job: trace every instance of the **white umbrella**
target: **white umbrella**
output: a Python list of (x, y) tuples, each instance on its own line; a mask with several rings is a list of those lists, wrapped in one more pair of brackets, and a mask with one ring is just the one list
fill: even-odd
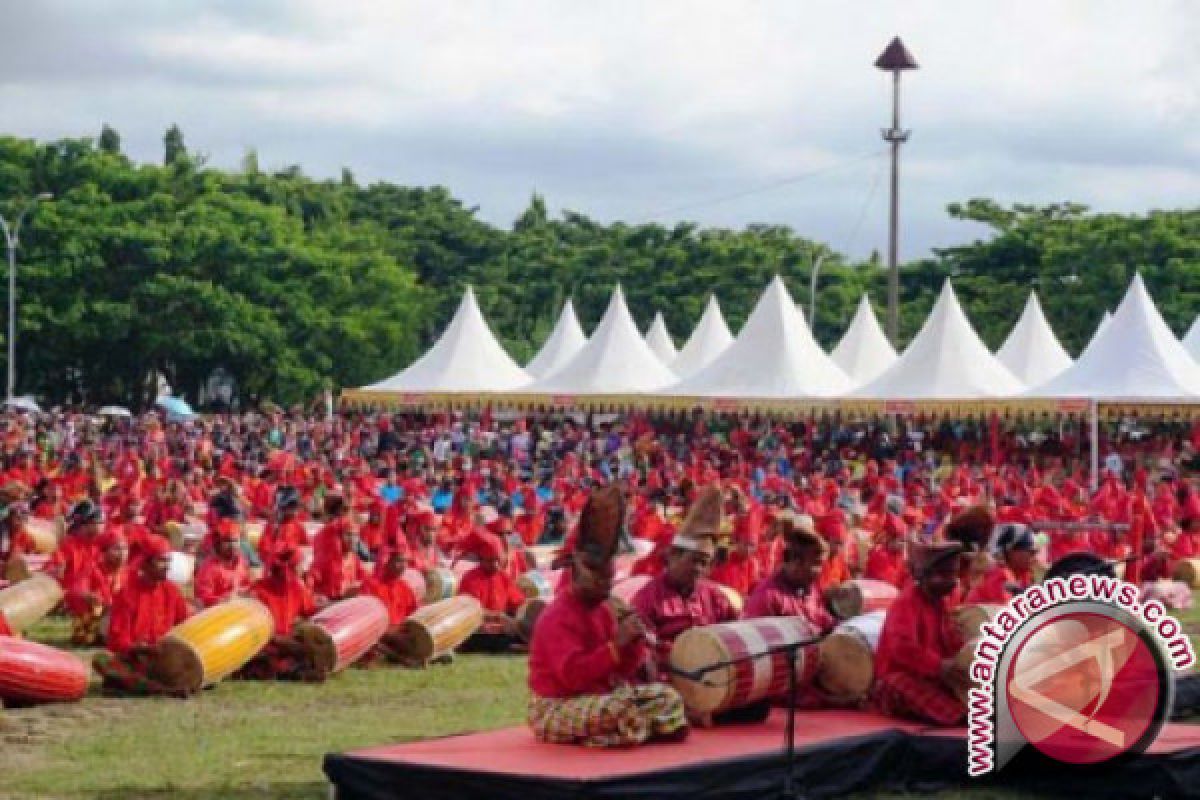
[(101, 407), (97, 412), (98, 416), (121, 417), (128, 418), (132, 416), (131, 412), (127, 408), (119, 406), (110, 406)]
[(5, 403), (6, 407), (15, 409), (31, 413), (41, 413), (41, 409), (34, 399), (30, 396), (24, 396), (22, 397), (15, 397), (8, 399)]

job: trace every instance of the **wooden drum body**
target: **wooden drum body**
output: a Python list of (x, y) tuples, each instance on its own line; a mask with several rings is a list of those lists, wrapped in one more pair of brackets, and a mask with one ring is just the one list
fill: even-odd
[(15, 632), (21, 632), (40, 620), (52, 611), (61, 601), (63, 597), (62, 588), (54, 578), (44, 574), (37, 574), (0, 591), (0, 615), (4, 616), (9, 627)]
[(548, 606), (548, 600), (541, 598), (530, 598), (521, 604), (516, 614), (516, 622), (517, 632), (522, 641), (527, 643), (532, 641), (532, 635), (538, 619), (542, 613)]
[(1183, 559), (1176, 565), (1173, 575), (1174, 579), (1185, 583), (1189, 588), (1194, 589), (1200, 588), (1200, 559)]
[(424, 600), (425, 604), (432, 604), (452, 598), (457, 594), (458, 578), (454, 571), (445, 567), (428, 568), (424, 573), (425, 589)]
[(959, 606), (951, 612), (955, 624), (964, 640), (971, 640), (976, 638), (980, 635), (982, 625), (994, 619), (1003, 606), (990, 604), (971, 604)]
[(820, 645), (821, 664), (817, 677), (817, 685), (830, 694), (841, 698), (862, 699), (868, 694), (874, 678), (873, 661), (886, 615), (886, 611), (876, 611), (842, 622)]
[(242, 667), (263, 649), (274, 634), (274, 622), (269, 610), (257, 600), (241, 597), (216, 605), (197, 614), (173, 628), (160, 643), (160, 656), (152, 671), (154, 678), (173, 690), (191, 692), (216, 683)]
[(554, 592), (554, 585), (547, 574), (539, 570), (531, 570), (522, 574), (517, 580), (517, 585), (528, 600), (537, 598), (546, 599), (552, 597)]
[(24, 525), (25, 531), (33, 541), (37, 552), (43, 554), (49, 554), (54, 552), (64, 534), (64, 522), (62, 517), (50, 520), (31, 516), (26, 519)]
[(306, 647), (316, 668), (328, 674), (340, 672), (358, 660), (370, 650), (387, 631), (389, 620), (386, 606), (376, 597), (364, 595), (342, 600), (332, 604), (308, 620), (297, 622), (293, 635)]
[[(807, 621), (798, 617), (768, 617), (699, 627), (684, 631), (674, 642), (669, 659), (672, 670), (671, 682), (682, 696), (689, 711), (703, 716), (745, 706), (769, 697), (786, 694), (790, 680), (787, 652), (768, 652), (773, 648), (802, 641), (813, 637), (814, 631)], [(802, 686), (812, 682), (819, 666), (819, 654), (816, 646), (802, 648), (797, 652), (796, 665), (797, 685)], [(687, 675), (705, 670), (703, 675)]]
[(89, 666), (73, 654), (38, 643), (6, 636), (0, 636), (0, 700), (22, 703), (61, 702), (79, 700), (86, 694), (90, 671)]
[(891, 584), (881, 581), (866, 579), (856, 579), (841, 584), (826, 591), (826, 599), (832, 613), (839, 619), (848, 620), (864, 614), (889, 608), (899, 594), (899, 590)]
[(403, 633), (403, 655), (417, 661), (426, 662), (455, 649), (480, 628), (483, 623), (483, 609), (475, 597), (459, 595), (420, 608), (405, 621)]

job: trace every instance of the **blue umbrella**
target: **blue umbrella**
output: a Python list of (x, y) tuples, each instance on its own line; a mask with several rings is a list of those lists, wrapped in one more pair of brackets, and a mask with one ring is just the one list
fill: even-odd
[(186, 419), (195, 416), (195, 412), (191, 408), (182, 398), (171, 396), (161, 396), (156, 401), (156, 405), (166, 411), (169, 416)]

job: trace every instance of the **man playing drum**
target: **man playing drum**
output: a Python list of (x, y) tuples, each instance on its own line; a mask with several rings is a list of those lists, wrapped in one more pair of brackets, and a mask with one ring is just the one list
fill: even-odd
[(464, 552), (473, 552), (479, 559), (479, 565), (463, 575), (459, 585), (458, 594), (474, 596), (479, 601), (484, 611), (484, 627), (464, 646), (463, 650), (506, 651), (518, 640), (514, 614), (526, 598), (504, 566), (507, 554), (504, 540), (490, 531), (473, 531), (468, 537)]
[(195, 597), (203, 607), (210, 607), (228, 600), (250, 585), (249, 568), (240, 550), (240, 526), (237, 520), (223, 517), (218, 519), (213, 532), (213, 552), (201, 564), (196, 572), (193, 584)]
[(115, 597), (128, 581), (128, 547), (126, 541), (117, 532), (107, 531), (96, 538), (96, 556), (90, 567), (78, 572), (72, 584), (65, 588), (64, 604), (72, 618), (71, 644), (78, 646), (94, 646), (100, 643), (102, 638), (101, 631), (103, 618), (110, 611)]
[(97, 654), (93, 660), (93, 666), (102, 677), (104, 689), (122, 693), (141, 694), (172, 694), (169, 690), (150, 676), (158, 655), (157, 644), (164, 635), (189, 616), (190, 610), (178, 587), (167, 579), (170, 562), (170, 545), (165, 539), (155, 538), (146, 543), (148, 549), (136, 576), (117, 593), (113, 601), (106, 644), (108, 651)]
[(617, 612), (609, 601), (613, 578), (613, 563), (625, 509), (619, 490), (611, 487), (593, 493), (582, 513), (574, 551), (563, 559), (569, 559), (570, 583), (544, 611), (533, 631), (529, 669), (529, 724), (539, 740), (555, 743), (575, 743), (593, 746), (629, 746), (655, 739), (683, 739), (689, 730), (681, 696), (671, 687), (662, 683), (636, 684), (636, 675), (645, 655), (645, 629), (636, 614), (625, 614), (618, 623)]
[(958, 585), (959, 563), (962, 546), (959, 542), (932, 543), (916, 542), (911, 545), (911, 566), (914, 582), (901, 592), (888, 611), (881, 633), (875, 660), (874, 701), (883, 713), (945, 726), (960, 724), (966, 716), (966, 709), (952, 688), (961, 679), (954, 661), (964, 642), (949, 612), (948, 600)]
[(274, 621), (274, 635), (265, 648), (239, 671), (238, 677), (253, 680), (297, 680), (309, 682), (323, 682), (328, 676), (312, 664), (308, 651), (292, 634), (297, 619), (311, 617), (317, 610), (313, 594), (298, 575), (299, 551), (294, 547), (281, 543), (270, 554), (264, 553), (264, 560), (268, 565), (268, 574), (252, 585), (250, 594), (269, 608)]
[(744, 614), (746, 618), (777, 616), (802, 616), (820, 633), (828, 633), (835, 625), (835, 620), (825, 607), (822, 594), (817, 584), (823, 563), (829, 552), (827, 543), (813, 528), (811, 518), (803, 516), (783, 525), (784, 549), (781, 564), (775, 574), (760, 583), (749, 597)]
[(408, 550), (401, 539), (399, 546), (391, 550), (380, 550), (374, 573), (363, 582), (361, 594), (374, 596), (382, 601), (388, 610), (389, 620), (388, 629), (378, 643), (369, 659), (381, 657), (389, 661), (398, 663), (405, 660), (400, 656), (404, 622), (418, 608), (418, 601), (412, 589), (403, 577), (408, 565)]

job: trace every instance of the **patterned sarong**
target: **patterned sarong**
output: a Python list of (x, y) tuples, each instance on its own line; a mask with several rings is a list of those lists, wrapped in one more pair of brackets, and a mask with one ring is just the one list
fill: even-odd
[(528, 708), (528, 721), (537, 739), (550, 743), (579, 744), (595, 747), (617, 747), (641, 744), (652, 738), (674, 736), (685, 733), (688, 725), (682, 698), (676, 690), (665, 684), (653, 683), (643, 685), (619, 687), (611, 693), (600, 695), (585, 695), (569, 698), (547, 698), (531, 696)]
[(104, 651), (94, 655), (92, 663), (93, 667), (101, 677), (103, 689), (120, 694), (185, 696), (185, 692), (172, 691), (150, 677), (151, 658), (143, 654), (120, 654)]
[(71, 618), (71, 644), (76, 646), (87, 647), (95, 646), (102, 643), (104, 628), (104, 610), (101, 606), (87, 610), (81, 614), (73, 614)]
[(281, 680), (288, 681), (321, 682), (327, 677), (317, 672), (307, 658), (288, 654), (273, 643), (268, 643), (264, 649), (236, 673), (233, 677), (240, 680)]
[(877, 679), (872, 698), (881, 712), (890, 716), (913, 719), (942, 726), (960, 725), (966, 717), (966, 709), (962, 702), (939, 682), (903, 673), (893, 673)]

